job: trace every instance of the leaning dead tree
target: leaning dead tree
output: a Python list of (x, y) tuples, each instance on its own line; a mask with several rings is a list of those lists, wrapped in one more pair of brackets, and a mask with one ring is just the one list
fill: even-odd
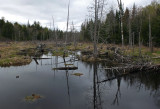
[(121, 0), (119, 0), (121, 1), (117, 0), (120, 13), (121, 25), (121, 32), (122, 44), (122, 48), (124, 48), (124, 41), (123, 28), (123, 22), (122, 15), (123, 13), (122, 4)]

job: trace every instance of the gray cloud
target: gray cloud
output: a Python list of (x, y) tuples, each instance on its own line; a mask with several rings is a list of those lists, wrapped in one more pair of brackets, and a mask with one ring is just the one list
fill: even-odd
[[(0, 6), (0, 17), (4, 17), (8, 20), (14, 22), (18, 22), (26, 24), (28, 21), (29, 19), (32, 24), (34, 20), (39, 21), (40, 21), (43, 26), (47, 26), (49, 27), (52, 20), (52, 15), (54, 18), (54, 20), (57, 28), (58, 27), (61, 29), (65, 30), (66, 26), (67, 13), (67, 9), (68, 1), (70, 0), (4, 0), (0, 0), (1, 5)], [(76, 26), (80, 26), (80, 25), (84, 20), (85, 19), (87, 14), (88, 14), (87, 8), (89, 5), (93, 0), (71, 0), (70, 9), (70, 23), (73, 21)], [(135, 0), (131, 2), (132, 1), (126, 0), (121, 0), (128, 6), (129, 6), (134, 3), (134, 1), (138, 3), (139, 4), (145, 4), (150, 3), (151, 0)], [(110, 0), (108, 7), (114, 6), (117, 5), (116, 0)]]
[[(0, 17), (4, 16), (7, 19), (12, 21), (13, 22), (18, 21), (18, 22), (22, 23), (26, 23), (29, 20), (32, 22), (35, 20), (39, 20), (42, 24), (44, 27), (45, 25), (49, 26), (53, 15), (55, 22), (55, 24), (62, 29), (65, 28), (65, 24), (67, 16), (67, 10), (68, 0), (6, 0), (4, 1), (0, 0), (1, 5), (0, 6)], [(86, 13), (86, 8), (88, 4), (88, 1), (82, 0), (71, 0), (70, 11), (70, 21), (72, 21), (78, 24), (78, 23), (83, 21)], [(18, 19), (22, 19), (19, 22), (18, 20)], [(62, 25), (57, 25), (60, 24)], [(26, 22), (24, 22), (25, 20)]]

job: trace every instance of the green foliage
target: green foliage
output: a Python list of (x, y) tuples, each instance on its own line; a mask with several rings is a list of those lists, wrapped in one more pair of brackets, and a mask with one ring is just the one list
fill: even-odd
[[(136, 4), (133, 4), (133, 6), (131, 10), (130, 11), (127, 7), (124, 11), (123, 9), (123, 17), (122, 15), (123, 22), (123, 26), (124, 38), (125, 44), (128, 44), (129, 42), (129, 20), (131, 24), (131, 34), (135, 36), (134, 41), (135, 44), (138, 44), (139, 31), (140, 33), (140, 39), (143, 44), (143, 45), (148, 46), (149, 38), (149, 14), (151, 18), (151, 29), (152, 33), (151, 33), (153, 40), (153, 45), (156, 46), (160, 46), (160, 23), (160, 5), (159, 3), (154, 1), (149, 5), (145, 7), (137, 7)], [(101, 25), (99, 29), (98, 27), (99, 35), (100, 37), (99, 42), (102, 42), (107, 39), (107, 42), (110, 43), (120, 44), (121, 42), (121, 28), (122, 30), (120, 23), (121, 23), (120, 16), (120, 12), (117, 10), (115, 11), (111, 8), (109, 12), (110, 13), (107, 13), (105, 21), (98, 22), (99, 24), (97, 25)], [(90, 20), (84, 22), (81, 26), (81, 39), (83, 39), (85, 41), (91, 41), (92, 35), (94, 31), (93, 26), (94, 28), (94, 22), (91, 18)]]
[(60, 29), (54, 30), (49, 29), (46, 27), (42, 27), (40, 24), (40, 22), (36, 22), (36, 21), (31, 25), (29, 24), (29, 20), (27, 25), (22, 25), (16, 22), (13, 25), (11, 22), (7, 21), (3, 18), (1, 18), (0, 21), (0, 37), (4, 37), (3, 38), (17, 41), (21, 41), (34, 40), (46, 40), (55, 39), (55, 34), (52, 34), (56, 31), (58, 39), (61, 39), (63, 36), (63, 31), (59, 30)]
[(90, 21), (85, 21), (81, 26), (81, 40), (86, 41), (92, 41), (93, 33), (94, 27), (94, 23), (92, 19), (88, 20)]

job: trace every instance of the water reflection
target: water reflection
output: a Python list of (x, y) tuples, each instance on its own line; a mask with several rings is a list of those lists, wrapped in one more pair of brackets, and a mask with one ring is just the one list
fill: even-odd
[[(132, 74), (122, 77), (119, 77), (114, 80), (113, 81), (117, 81), (117, 89), (114, 100), (113, 100), (112, 104), (115, 105), (119, 105), (119, 102), (123, 96), (122, 96), (121, 92), (120, 88), (121, 90), (121, 83), (123, 80), (123, 84), (126, 83), (128, 88), (130, 88), (134, 87), (137, 92), (137, 93), (141, 93), (143, 90), (147, 92), (148, 91), (149, 91), (151, 98), (152, 96), (157, 107), (160, 107), (160, 72), (138, 72), (140, 73)], [(110, 78), (115, 77), (115, 76), (117, 72), (113, 72), (105, 71), (105, 74), (106, 78)], [(107, 81), (107, 82), (110, 83), (111, 88), (113, 85), (114, 87), (114, 83), (112, 83), (112, 81)], [(136, 96), (135, 93), (132, 93), (132, 94)]]
[(149, 72), (151, 73), (146, 72), (143, 72), (139, 73), (132, 75), (127, 76), (123, 78), (128, 84), (131, 87), (135, 86), (136, 87), (138, 91), (140, 91), (144, 89), (147, 91), (148, 90), (150, 90), (150, 94), (154, 99), (155, 104), (159, 107), (160, 107), (160, 72)]
[(68, 71), (66, 71), (66, 75), (67, 87), (67, 91), (69, 102), (69, 106), (71, 103), (70, 97), (70, 93), (69, 80), (69, 75)]
[(160, 107), (160, 90), (159, 90), (155, 92), (154, 92), (153, 96), (155, 104), (159, 107)]
[(112, 104), (115, 105), (115, 104), (119, 105), (119, 100), (121, 96), (120, 86), (121, 82), (121, 78), (117, 78), (117, 91), (114, 99)]
[[(111, 81), (104, 82), (100, 83), (98, 82), (113, 77), (115, 77), (118, 72), (114, 71), (99, 70), (99, 68), (107, 67), (108, 63), (88, 63), (77, 61), (74, 55), (70, 57), (66, 57), (65, 60), (61, 57), (48, 55), (44, 55), (41, 57), (51, 57), (50, 60), (36, 60), (41, 65), (38, 65), (33, 61), (30, 65), (22, 67), (0, 68), (0, 92), (1, 96), (0, 101), (0, 108), (5, 109), (34, 109), (38, 107), (40, 109), (144, 109), (142, 108), (149, 109), (160, 109), (160, 74), (157, 72), (147, 73), (145, 72), (133, 74), (127, 76), (116, 78)], [(22, 99), (26, 96), (33, 93), (37, 93), (46, 97), (42, 100), (32, 104), (28, 104), (20, 102), (20, 99)], [(73, 64), (78, 67), (78, 70), (72, 71), (63, 71), (51, 70), (54, 68), (61, 67), (67, 65), (66, 63)], [(83, 73), (84, 75), (80, 77), (74, 76), (71, 74), (76, 73)], [(16, 80), (15, 75), (20, 75), (20, 78)], [(35, 67), (38, 69), (35, 72)]]
[(101, 97), (100, 88), (98, 83), (99, 79), (97, 72), (98, 65), (96, 64), (98, 63), (94, 63), (93, 67), (94, 71), (93, 78), (93, 101), (94, 107), (93, 105), (94, 109), (102, 109), (102, 104)]

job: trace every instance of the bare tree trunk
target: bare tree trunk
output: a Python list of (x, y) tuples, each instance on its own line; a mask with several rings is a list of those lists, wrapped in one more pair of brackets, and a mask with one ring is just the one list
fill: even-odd
[(56, 52), (58, 50), (57, 47), (57, 34), (55, 29), (55, 33), (56, 43)]
[(149, 44), (150, 52), (153, 52), (152, 42), (151, 29), (151, 19), (149, 14)]
[(15, 34), (15, 43), (16, 41), (16, 32)]
[[(101, 11), (100, 20), (98, 29), (102, 28), (101, 27), (101, 23), (103, 15), (104, 2), (104, 0), (102, 1), (102, 5), (101, 8), (102, 6)], [(100, 31), (98, 31), (97, 44), (99, 39), (100, 35), (99, 37)]]
[(76, 51), (76, 37), (74, 33), (74, 45)]
[(121, 17), (121, 30), (122, 42), (122, 48), (124, 48), (124, 40), (123, 29), (123, 25), (122, 14)]
[(129, 44), (131, 49), (132, 45), (132, 40), (131, 27), (131, 22), (129, 17)]
[(122, 3), (121, 0), (119, 0), (121, 1), (117, 0), (120, 12), (121, 25), (121, 32), (122, 44), (122, 48), (124, 48), (124, 41), (123, 28), (123, 23), (122, 14), (123, 10), (122, 9), (122, 5), (121, 7)]
[(94, 48), (94, 57), (97, 57), (97, 22), (98, 18), (98, 14), (97, 10), (98, 12), (97, 7), (97, 0), (95, 0), (95, 20), (94, 33), (94, 46), (93, 44)]
[(54, 19), (52, 15), (53, 24), (54, 32), (56, 44), (56, 53), (57, 51), (57, 36), (55, 27), (54, 23)]
[(43, 33), (42, 31), (41, 38), (41, 44), (42, 42), (42, 37)]
[(19, 30), (19, 42), (20, 40), (21, 32)]
[(68, 11), (67, 20), (67, 24), (66, 33), (65, 44), (67, 44), (67, 35), (69, 22), (69, 10), (70, 4), (70, 0), (69, 0), (68, 7)]
[(141, 37), (140, 36), (141, 32), (139, 32), (139, 56), (141, 56)]
[(133, 31), (133, 37), (132, 42), (133, 52), (133, 56), (134, 54), (134, 43), (135, 37), (135, 33)]
[(139, 56), (142, 56), (141, 49), (141, 33), (142, 23), (142, 19), (140, 19), (140, 26), (139, 39)]
[(45, 34), (43, 30), (42, 32), (42, 41), (46, 40), (45, 39), (45, 35), (43, 34)]
[(75, 33), (75, 30), (73, 22), (72, 23), (72, 32), (74, 40), (74, 47), (76, 50), (76, 37), (74, 33)]

